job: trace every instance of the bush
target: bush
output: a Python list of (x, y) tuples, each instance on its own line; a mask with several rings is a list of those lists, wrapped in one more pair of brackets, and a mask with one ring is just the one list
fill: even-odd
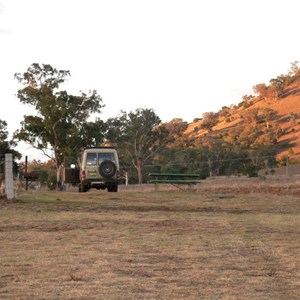
[(279, 158), (278, 163), (280, 166), (286, 166), (288, 159), (288, 155), (283, 155)]
[(250, 177), (258, 177), (258, 175), (257, 168), (253, 165), (249, 163), (245, 165), (242, 171), (242, 174), (247, 176)]
[(202, 118), (195, 118), (193, 119), (193, 123), (194, 123), (198, 122), (202, 120)]
[(55, 175), (51, 175), (51, 177), (50, 175), (47, 181), (47, 186), (49, 189), (50, 190), (55, 190), (56, 188), (56, 184), (57, 182), (56, 177)]

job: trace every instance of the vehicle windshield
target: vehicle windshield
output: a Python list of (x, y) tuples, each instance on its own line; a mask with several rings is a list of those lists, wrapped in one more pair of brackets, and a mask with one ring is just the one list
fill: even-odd
[(99, 165), (105, 160), (109, 160), (115, 163), (115, 158), (114, 153), (104, 153), (106, 152), (96, 153), (91, 152), (87, 153), (86, 161), (86, 165), (91, 166), (96, 166), (97, 164)]
[(97, 154), (95, 153), (87, 153), (86, 163), (87, 165), (92, 166), (97, 165)]

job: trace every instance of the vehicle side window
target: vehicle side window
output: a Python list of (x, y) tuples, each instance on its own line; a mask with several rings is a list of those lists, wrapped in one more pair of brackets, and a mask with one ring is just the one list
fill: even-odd
[(87, 153), (87, 155), (86, 164), (90, 166), (94, 166), (97, 165), (97, 154), (95, 153)]
[(98, 153), (98, 158), (99, 164), (103, 161), (105, 160), (109, 160), (115, 162), (114, 154), (112, 153)]

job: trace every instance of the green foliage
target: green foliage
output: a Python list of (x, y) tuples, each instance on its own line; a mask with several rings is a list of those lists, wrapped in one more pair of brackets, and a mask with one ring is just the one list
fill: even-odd
[(283, 94), (284, 88), (288, 86), (289, 83), (290, 85), (290, 80), (288, 75), (281, 75), (271, 80), (270, 81), (270, 85), (268, 89), (269, 94), (275, 99), (276, 99), (280, 98)]
[(196, 123), (202, 120), (202, 118), (195, 118), (194, 117), (193, 122)]
[(150, 172), (172, 173), (176, 173), (185, 174), (190, 173), (199, 174), (200, 178), (204, 179), (209, 176), (209, 170), (201, 152), (197, 148), (178, 147), (174, 148), (164, 148), (155, 158), (153, 162), (153, 166), (149, 168)]
[(242, 115), (242, 117), (245, 123), (248, 124), (253, 125), (257, 124), (258, 118), (259, 109), (257, 108), (253, 108), (251, 109), (245, 110)]
[(38, 174), (38, 180), (42, 186), (46, 184), (48, 180), (49, 176), (49, 175), (47, 171), (43, 169), (33, 169), (32, 172), (36, 174)]
[(245, 95), (242, 97), (243, 101), (238, 104), (238, 107), (248, 108), (249, 107), (253, 104), (252, 101), (253, 103), (252, 99), (255, 97), (252, 95)]
[[(104, 122), (98, 121), (93, 124), (86, 121), (92, 113), (100, 112), (102, 100), (95, 90), (87, 94), (80, 92), (79, 96), (70, 95), (65, 91), (59, 89), (61, 84), (65, 82), (70, 73), (70, 71), (58, 70), (48, 65), (40, 65), (36, 63), (30, 66), (24, 74), (15, 74), (15, 77), (24, 87), (18, 91), (17, 95), (21, 103), (34, 107), (37, 114), (35, 115), (24, 116), (24, 120), (21, 123), (21, 129), (16, 132), (14, 136), (19, 140), (25, 141), (30, 144), (35, 148), (40, 150), (50, 158), (53, 153), (57, 169), (59, 169), (64, 160), (64, 156), (69, 156), (78, 152), (81, 146), (85, 146), (92, 141), (96, 144), (101, 138), (101, 130)], [(51, 155), (46, 151), (51, 149)]]
[(294, 79), (299, 79), (300, 77), (300, 72), (299, 61), (296, 61), (292, 62), (290, 66), (290, 70), (289, 74), (290, 76), (296, 78)]
[[(277, 118), (277, 111), (267, 108), (249, 108), (252, 103), (253, 95), (245, 95), (242, 102), (238, 106), (243, 108), (242, 115), (243, 123), (226, 132), (217, 135), (212, 132), (213, 127), (220, 121), (231, 122), (231, 112), (237, 110), (237, 106), (223, 107), (218, 113), (208, 112), (203, 114), (203, 118), (195, 118), (193, 122), (199, 122), (199, 126), (195, 127), (195, 131), (202, 129), (208, 130), (202, 137), (192, 138), (184, 134), (189, 124), (177, 118), (163, 124), (160, 119), (152, 109), (137, 109), (128, 113), (121, 111), (120, 115), (115, 118), (109, 118), (106, 123), (97, 118), (94, 122), (88, 122), (88, 117), (94, 112), (99, 112), (103, 106), (101, 97), (94, 91), (88, 95), (81, 92), (79, 96), (70, 95), (59, 88), (69, 75), (70, 71), (59, 71), (48, 65), (33, 64), (24, 74), (15, 74), (16, 79), (25, 87), (17, 92), (21, 103), (32, 106), (36, 109), (37, 115), (24, 116), (21, 129), (15, 133), (16, 137), (29, 143), (35, 147), (45, 152), (49, 148), (53, 151), (58, 168), (64, 157), (76, 156), (81, 147), (98, 145), (104, 142), (111, 143), (118, 148), (122, 170), (129, 172), (130, 183), (141, 183), (149, 172), (186, 173), (199, 173), (204, 179), (208, 176), (239, 174), (250, 176), (257, 176), (259, 170), (264, 168), (269, 169), (276, 165), (275, 154), (273, 147), (279, 137), (286, 133), (277, 124), (269, 123)], [(298, 61), (292, 65), (289, 75), (282, 75), (270, 80), (270, 85), (258, 84), (252, 88), (259, 98), (278, 99), (287, 93), (286, 87), (300, 76)], [(50, 188), (55, 181), (52, 173), (40, 171), (40, 181), (47, 182)], [(0, 121), (0, 141), (7, 138)], [(299, 114), (293, 112), (290, 116), (293, 123), (297, 122)], [(0, 149), (5, 145), (0, 143)]]
[(211, 112), (207, 112), (203, 114), (203, 118), (202, 122), (200, 126), (201, 129), (208, 129), (206, 130), (211, 131), (214, 126), (218, 123), (219, 114), (217, 113)]
[(286, 166), (289, 159), (288, 155), (282, 155), (278, 160), (278, 164), (281, 166)]
[(55, 175), (51, 175), (48, 179), (47, 182), (47, 186), (49, 190), (54, 190), (56, 189), (57, 179)]
[(82, 92), (79, 96), (70, 95), (65, 91), (59, 89), (60, 85), (65, 82), (67, 76), (71, 76), (69, 71), (57, 70), (49, 65), (32, 64), (24, 74), (15, 74), (15, 78), (25, 87), (18, 91), (18, 97), (22, 103), (33, 106), (36, 109), (37, 115), (24, 116), (24, 119), (21, 124), (22, 128), (14, 134), (18, 139), (29, 143), (38, 149), (45, 151), (50, 146), (59, 165), (62, 161), (65, 153), (68, 153), (78, 146), (88, 130), (88, 126), (87, 119), (91, 113), (100, 112), (102, 100), (95, 90), (88, 95)]
[(168, 131), (170, 139), (172, 137), (175, 139), (181, 137), (184, 133), (188, 126), (188, 124), (187, 122), (182, 120), (183, 119), (174, 119), (169, 122), (167, 122), (163, 124), (166, 130)]
[(0, 119), (0, 174), (4, 174), (5, 154), (7, 153), (11, 153), (13, 157), (13, 171), (15, 175), (17, 174), (18, 170), (18, 165), (15, 161), (16, 159), (20, 159), (22, 155), (17, 151), (12, 148), (16, 146), (16, 144), (13, 140), (9, 141), (8, 138), (7, 124), (6, 121)]
[[(184, 173), (192, 173), (201, 174), (202, 178), (205, 178), (209, 176), (228, 175), (236, 175), (240, 174), (250, 176), (257, 176), (257, 172), (261, 169), (270, 169), (276, 165), (275, 152), (270, 146), (259, 145), (254, 149), (240, 147), (237, 142), (230, 143), (223, 140), (223, 135), (219, 135), (219, 138), (209, 136), (197, 139), (192, 147), (185, 147), (167, 148), (163, 150), (154, 162), (157, 169), (151, 171), (153, 172)], [(238, 137), (241, 133), (239, 131)], [(225, 135), (224, 138), (229, 137)]]
[(168, 143), (169, 133), (164, 125), (162, 125), (160, 119), (152, 109), (142, 109), (140, 108), (127, 114), (126, 112), (122, 111), (118, 117), (108, 119), (106, 123), (107, 128), (106, 135), (107, 140), (117, 146), (120, 158), (121, 161), (128, 166), (133, 165), (137, 172), (138, 178), (138, 182), (142, 184), (143, 170), (143, 165), (152, 159), (155, 153), (158, 151)]
[(258, 95), (258, 97), (263, 98), (267, 98), (268, 94), (268, 88), (266, 84), (262, 83), (260, 84), (258, 84), (253, 87), (253, 89), (254, 93)]
[(269, 85), (263, 84), (265, 83), (255, 85), (252, 90), (257, 94), (259, 98), (263, 99), (267, 99), (267, 98), (276, 100), (281, 98), (285, 96), (285, 89), (294, 82), (300, 79), (300, 74), (299, 63), (300, 62), (296, 61), (291, 63), (291, 67), (289, 72), (287, 73), (289, 74), (282, 74), (270, 80), (270, 84)]
[(230, 116), (231, 112), (229, 107), (225, 106), (223, 106), (221, 110), (218, 112), (220, 120), (221, 122), (222, 120), (222, 118), (225, 122), (229, 122), (230, 120)]
[(279, 113), (275, 110), (270, 108), (262, 108), (260, 112), (263, 119), (266, 123), (267, 130), (268, 128), (269, 130), (269, 122), (273, 120), (277, 117), (277, 113)]
[(241, 173), (244, 175), (248, 176), (249, 177), (257, 177), (258, 175), (256, 166), (254, 166), (254, 165), (250, 163), (246, 163), (241, 169)]
[(249, 101), (248, 102), (252, 100), (254, 97), (253, 95), (245, 95), (241, 98), (245, 101)]

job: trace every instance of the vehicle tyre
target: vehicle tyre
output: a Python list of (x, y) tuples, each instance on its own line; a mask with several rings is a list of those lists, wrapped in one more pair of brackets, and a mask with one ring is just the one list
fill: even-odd
[(88, 191), (88, 187), (86, 185), (82, 185), (82, 192), (87, 192)]
[(115, 185), (111, 185), (107, 187), (108, 192), (117, 192), (118, 190), (118, 186), (116, 183)]
[(78, 185), (78, 191), (79, 193), (83, 192), (87, 192), (88, 190), (88, 186), (81, 183)]
[(111, 161), (107, 160), (104, 160), (99, 166), (99, 171), (100, 175), (106, 178), (109, 178), (115, 175), (117, 169), (115, 164)]

